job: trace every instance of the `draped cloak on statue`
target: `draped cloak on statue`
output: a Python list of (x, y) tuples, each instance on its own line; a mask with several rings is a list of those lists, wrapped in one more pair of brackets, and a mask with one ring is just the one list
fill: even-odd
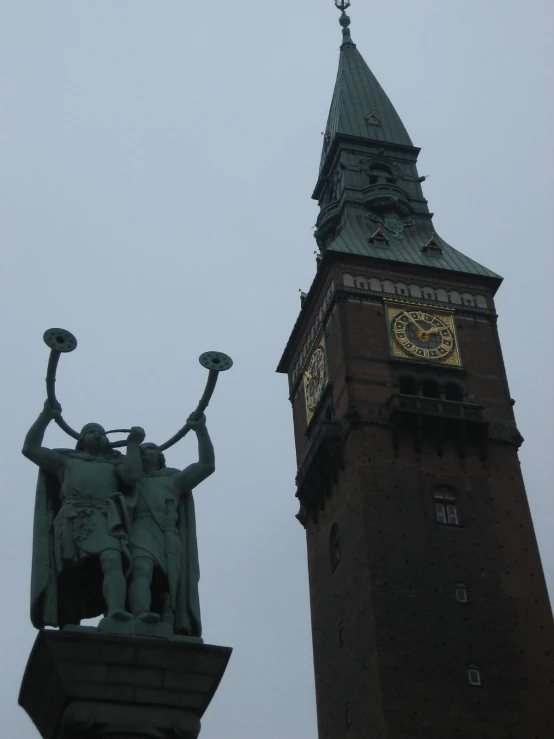
[(201, 637), (201, 621), (198, 585), (200, 575), (196, 531), (195, 508), (192, 492), (179, 490), (179, 469), (165, 468), (142, 478), (136, 486), (134, 515), (130, 536), (130, 551), (133, 559), (146, 556), (154, 561), (154, 575), (152, 585), (152, 610), (162, 614), (164, 610), (163, 599), (169, 597), (174, 620), (173, 624), (174, 632), (191, 636)]
[[(95, 617), (104, 613), (106, 608), (102, 592), (103, 577), (99, 557), (102, 552), (111, 549), (121, 552), (126, 570), (130, 565), (128, 543), (129, 521), (126, 498), (119, 490), (117, 468), (124, 459), (117, 451), (102, 457), (95, 457), (85, 452), (57, 448), (56, 452), (66, 457), (62, 482), (53, 474), (40, 469), (38, 475), (34, 516), (31, 587), (31, 622), (38, 629), (48, 626), (60, 627), (66, 624), (78, 624), (82, 619)], [(85, 485), (75, 486), (74, 481), (84, 480)], [(100, 481), (101, 485), (95, 484), (94, 474)]]

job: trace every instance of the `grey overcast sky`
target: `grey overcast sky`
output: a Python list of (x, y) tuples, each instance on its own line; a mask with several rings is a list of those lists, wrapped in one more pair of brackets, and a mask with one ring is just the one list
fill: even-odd
[[(202, 739), (317, 739), (304, 533), (296, 520), (294, 445), (286, 379), (274, 371), (299, 309), (298, 288), (308, 289), (315, 271), (313, 229), (318, 209), (310, 197), (316, 179), (322, 138), (336, 75), (340, 30), (332, 0), (239, 3), (228, 0), (3, 0), (0, 8), (2, 313), (2, 431), (3, 469), (0, 559), (2, 567), (0, 727), (1, 739), (33, 739), (39, 735), (17, 704), (18, 687), (35, 635), (28, 618), (32, 516), (36, 469), (19, 454), (24, 434), (42, 407), (48, 352), (40, 337), (49, 326), (63, 326), (76, 333), (80, 347), (60, 361), (57, 391), (70, 425), (96, 420), (111, 428), (139, 424), (158, 442), (173, 434), (196, 404), (207, 377), (196, 356), (212, 347), (232, 354), (236, 366), (222, 377), (207, 416), (217, 454), (217, 471), (196, 493), (202, 579), (201, 596), (206, 641), (235, 647), (228, 671), (203, 723)], [(419, 173), (431, 176), (424, 186), (439, 231), (451, 244), (506, 277), (497, 300), (501, 338), (519, 427), (526, 440), (521, 455), (533, 517), (551, 592), (554, 587), (552, 440), (554, 116), (553, 1), (549, 0), (352, 0), (352, 37), (399, 111), (415, 144), (422, 147)], [(183, 466), (197, 454), (190, 436), (167, 455), (172, 466)], [(69, 442), (55, 427), (48, 431), (47, 444), (63, 446)]]

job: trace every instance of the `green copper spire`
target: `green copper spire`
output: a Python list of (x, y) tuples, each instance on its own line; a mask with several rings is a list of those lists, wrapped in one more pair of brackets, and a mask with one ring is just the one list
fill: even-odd
[(322, 255), (335, 252), (382, 261), (399, 262), (429, 269), (464, 273), (492, 279), (496, 285), (501, 282), (499, 276), (455, 249), (437, 235), (421, 185), (425, 178), (419, 176), (417, 169), (418, 148), (414, 147), (406, 129), (390, 100), (365, 62), (351, 38), (349, 17), (345, 11), (350, 5), (350, 0), (335, 0), (335, 5), (341, 12), (340, 21), (343, 36), (338, 73), (326, 129), (318, 181), (313, 196), (319, 202), (320, 212), (314, 234)]
[(327, 153), (337, 135), (348, 136), (409, 147), (414, 146), (396, 110), (359, 52), (351, 37), (350, 30), (351, 19), (344, 11), (351, 3), (340, 0), (336, 5), (342, 12), (339, 21), (342, 27), (343, 41), (340, 50), (340, 58), (337, 78), (326, 129), (321, 166), (323, 167)]

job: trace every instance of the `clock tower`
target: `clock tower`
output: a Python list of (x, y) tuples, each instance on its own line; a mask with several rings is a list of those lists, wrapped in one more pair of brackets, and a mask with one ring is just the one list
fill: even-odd
[(546, 739), (554, 735), (552, 715), (554, 630), (551, 610), (518, 459), (522, 439), (515, 422), (497, 329), (494, 298), (503, 278), (448, 244), (435, 230), (417, 169), (418, 152), (396, 111), (351, 39), (347, 0), (337, 0), (343, 37), (338, 74), (324, 139), (320, 170), (313, 196), (321, 206), (315, 234), (319, 250), (317, 271), (277, 369), (288, 375), (296, 441), (298, 520), (306, 528), (319, 732), (321, 739)]

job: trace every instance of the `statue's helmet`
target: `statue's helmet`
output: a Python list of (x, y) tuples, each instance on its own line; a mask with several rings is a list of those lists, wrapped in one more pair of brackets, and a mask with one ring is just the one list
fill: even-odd
[(157, 454), (159, 469), (165, 469), (166, 465), (165, 457), (163, 453), (156, 444), (149, 442), (140, 445), (141, 454), (148, 452), (156, 452)]
[(84, 451), (84, 439), (87, 432), (93, 429), (99, 429), (105, 437), (107, 442), (107, 438), (105, 430), (100, 424), (92, 422), (94, 423), (88, 423), (83, 426), (79, 435), (79, 438), (76, 445), (76, 451)]

